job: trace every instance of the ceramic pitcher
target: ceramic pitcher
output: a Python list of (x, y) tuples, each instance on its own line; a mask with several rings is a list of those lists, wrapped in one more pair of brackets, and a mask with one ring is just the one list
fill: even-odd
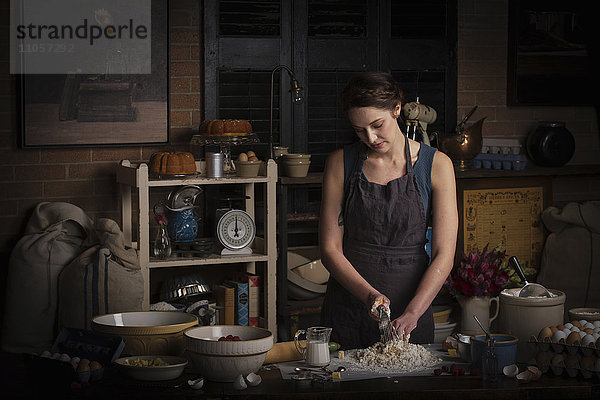
[[(483, 326), (489, 333), (489, 328), (492, 321), (495, 320), (498, 315), (499, 307), (499, 297), (481, 296), (466, 297), (464, 296), (457, 296), (457, 299), (461, 307), (461, 333), (468, 335), (478, 335), (484, 333), (473, 318), (475, 314)], [(496, 303), (494, 314), (490, 316), (490, 311), (492, 302)]]

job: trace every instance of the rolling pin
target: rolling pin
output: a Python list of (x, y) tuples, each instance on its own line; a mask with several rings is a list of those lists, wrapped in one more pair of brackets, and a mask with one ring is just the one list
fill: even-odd
[[(294, 341), (290, 341), (284, 342), (275, 343), (271, 349), (267, 352), (264, 364), (292, 361), (297, 360), (301, 360), (303, 356), (296, 348)], [(332, 351), (338, 350), (340, 346), (334, 342), (329, 342), (329, 350)], [(304, 347), (306, 346), (306, 340), (299, 340), (300, 344)]]

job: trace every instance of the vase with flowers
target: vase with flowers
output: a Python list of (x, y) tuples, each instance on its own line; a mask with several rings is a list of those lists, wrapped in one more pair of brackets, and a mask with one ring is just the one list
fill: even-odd
[[(507, 283), (509, 278), (506, 268), (506, 251), (500, 251), (499, 246), (489, 251), (489, 242), (481, 252), (475, 251), (463, 256), (459, 263), (455, 265), (444, 284), (448, 291), (455, 296), (461, 307), (461, 332), (468, 335), (475, 335), (483, 333), (481, 329), (472, 316), (477, 316), (484, 328), (489, 330), (490, 323), (497, 317), (499, 309), (498, 295)], [(491, 302), (496, 302), (495, 313), (490, 315)]]

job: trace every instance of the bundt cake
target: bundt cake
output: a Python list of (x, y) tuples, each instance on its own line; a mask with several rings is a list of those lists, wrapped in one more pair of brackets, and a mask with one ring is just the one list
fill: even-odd
[(149, 171), (154, 174), (161, 175), (173, 175), (192, 174), (196, 172), (196, 165), (192, 153), (186, 152), (157, 152), (151, 155), (149, 163)]
[(245, 136), (252, 133), (252, 126), (247, 120), (226, 119), (222, 120), (206, 120), (202, 122), (199, 128), (200, 134), (204, 136)]

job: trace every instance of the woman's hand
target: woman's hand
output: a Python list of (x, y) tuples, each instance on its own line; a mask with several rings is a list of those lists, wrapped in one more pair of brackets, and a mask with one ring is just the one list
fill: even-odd
[(394, 335), (398, 338), (407, 341), (411, 332), (416, 328), (419, 317), (418, 315), (409, 312), (405, 312), (397, 318), (392, 321), (391, 324)]
[(383, 306), (386, 312), (389, 316), (390, 308), (390, 300), (385, 296), (378, 292), (374, 292), (369, 294), (367, 304), (369, 307), (370, 317), (379, 322), (379, 309), (378, 311), (379, 306)]

